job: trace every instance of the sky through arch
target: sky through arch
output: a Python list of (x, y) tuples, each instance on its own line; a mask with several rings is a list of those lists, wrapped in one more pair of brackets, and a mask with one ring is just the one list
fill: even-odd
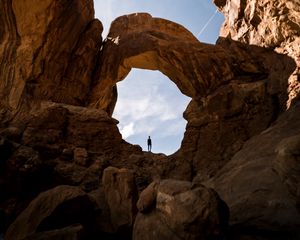
[[(119, 127), (124, 139), (131, 143), (141, 145), (145, 151), (146, 147), (146, 140), (149, 134), (153, 139), (153, 152), (161, 152), (167, 154), (171, 154), (179, 148), (185, 130), (186, 122), (183, 118), (182, 114), (186, 107), (189, 99), (184, 97), (174, 83), (161, 73), (157, 71), (149, 71), (133, 69), (129, 74), (126, 79), (117, 85), (119, 94), (116, 107), (113, 116), (120, 121)], [(159, 17), (173, 21), (182, 25), (194, 34), (200, 41), (214, 44), (219, 36), (220, 28), (224, 20), (223, 15), (216, 11), (216, 7), (211, 0), (105, 0), (94, 0), (95, 12), (95, 16), (100, 19), (104, 27), (103, 38), (107, 36), (111, 22), (118, 17), (124, 15), (139, 12), (145, 12), (149, 13), (154, 17)], [(173, 93), (172, 101), (168, 108), (165, 103), (167, 98)], [(185, 105), (181, 110), (172, 110), (174, 104), (180, 106)], [(155, 100), (149, 108), (149, 101), (150, 95)], [(130, 98), (136, 94), (135, 100)], [(174, 91), (170, 85), (176, 88)], [(147, 120), (144, 123), (141, 119)]]
[(172, 154), (179, 149), (185, 131), (185, 127), (187, 122), (183, 119), (182, 115), (191, 99), (181, 93), (177, 86), (166, 76), (160, 72), (156, 71), (137, 69), (132, 69), (125, 79), (117, 84), (118, 92), (118, 99), (113, 116), (121, 122), (118, 125), (123, 138), (130, 143), (139, 145), (145, 150), (147, 149), (146, 140), (150, 134), (153, 144), (152, 151), (158, 153)]

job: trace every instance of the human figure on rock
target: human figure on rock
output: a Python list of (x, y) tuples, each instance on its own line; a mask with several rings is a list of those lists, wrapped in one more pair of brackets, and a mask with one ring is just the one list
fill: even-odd
[(150, 137), (150, 135), (147, 140), (148, 150), (148, 152), (151, 152), (152, 145), (152, 141)]

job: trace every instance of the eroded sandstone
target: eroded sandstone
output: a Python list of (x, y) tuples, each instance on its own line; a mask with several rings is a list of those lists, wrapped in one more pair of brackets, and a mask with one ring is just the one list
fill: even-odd
[(85, 99), (89, 91), (89, 87), (96, 60), (97, 55), (101, 45), (101, 39), (102, 25), (99, 20), (94, 19), (93, 1), (78, 1), (66, 2), (47, 0), (42, 4), (35, 0), (23, 2), (18, 0), (1, 2), (1, 26), (0, 53), (1, 75), (1, 84), (0, 89), (2, 122), (10, 118), (11, 114), (15, 114), (16, 112), (29, 110), (26, 106), (37, 100), (51, 100), (56, 102), (69, 103), (76, 105), (83, 105)]
[[(147, 202), (141, 210), (136, 219), (133, 232), (133, 239), (137, 240), (142, 239), (152, 240), (157, 239), (215, 239), (222, 238), (226, 230), (229, 216), (228, 209), (226, 205), (212, 189), (205, 188), (203, 185), (192, 184), (191, 182), (166, 179), (156, 184), (152, 184), (142, 192), (139, 202)], [(154, 196), (149, 199), (149, 195)], [(152, 198), (152, 203), (149, 202)], [(146, 230), (147, 235), (144, 234)]]
[(299, 152), (294, 150), (298, 143), (298, 139), (300, 130), (299, 127), (299, 104), (296, 105), (278, 119), (272, 127), (247, 141), (243, 147), (219, 173), (206, 184), (214, 188), (229, 206), (231, 214), (231, 226), (237, 225), (242, 234), (240, 235), (250, 235), (249, 230), (253, 232), (257, 231), (257, 235), (263, 235), (264, 233), (272, 239), (278, 236), (294, 239), (293, 236), (299, 236), (300, 223), (298, 185), (299, 187), (299, 162), (295, 161)]
[[(93, 207), (93, 203), (88, 198), (86, 194), (80, 189), (76, 187), (66, 186), (60, 186), (42, 193), (33, 201), (29, 205), (9, 228), (5, 236), (5, 239), (14, 239), (12, 240), (24, 239), (39, 231), (51, 230), (56, 227), (66, 227), (69, 225), (63, 225), (69, 223), (70, 225), (84, 219), (84, 216), (88, 216)], [(68, 215), (64, 215), (64, 213), (68, 213)]]
[[(162, 19), (154, 18), (147, 14), (139, 13), (120, 17), (113, 22), (110, 31), (100, 54), (99, 67), (94, 79), (92, 93), (89, 102), (90, 107), (100, 108), (112, 114), (117, 98), (116, 83), (124, 79), (132, 68), (140, 68), (158, 70), (165, 74), (177, 85), (181, 92), (191, 97), (192, 100), (184, 115), (188, 122), (181, 149), (173, 158), (189, 162), (195, 173), (200, 172), (204, 180), (208, 178), (224, 165), (242, 146), (245, 141), (254, 135), (265, 129), (275, 120), (279, 113), (285, 110), (288, 97), (286, 90), (288, 86), (288, 80), (296, 66), (292, 58), (261, 47), (247, 45), (227, 39), (221, 39), (217, 45), (212, 45), (201, 43), (180, 25)], [(189, 180), (189, 174), (187, 174), (185, 179)]]
[(214, 46), (208, 44), (200, 43), (190, 32), (180, 25), (163, 19), (155, 18), (148, 14), (141, 13), (118, 17), (112, 24), (107, 38), (103, 46), (102, 52), (100, 56), (100, 66), (98, 71), (95, 76), (93, 89), (90, 101), (90, 106), (103, 109), (112, 114), (117, 96), (115, 84), (124, 79), (132, 68), (138, 68), (156, 70), (160, 71), (171, 79), (177, 85), (181, 92), (191, 97), (195, 98), (200, 95), (206, 95), (225, 82), (232, 78), (232, 71), (229, 59), (224, 49)]
[(221, 30), (220, 36), (224, 37), (228, 37), (234, 40), (248, 44), (274, 49), (275, 52), (286, 54), (293, 58), (297, 64), (297, 68), (289, 78), (288, 85), (289, 100), (287, 103), (287, 108), (291, 105), (294, 99), (298, 97), (300, 88), (299, 84), (300, 66), (300, 53), (299, 49), (300, 43), (300, 2), (295, 0), (283, 1), (272, 0), (258, 1), (254, 0), (238, 1), (229, 0), (225, 1), (213, 0), (219, 9), (224, 13), (225, 21)]
[[(181, 218), (185, 214), (167, 215), (169, 205), (164, 200), (173, 199), (172, 206), (175, 212), (185, 205), (180, 196), (192, 196), (197, 189), (205, 193), (215, 193), (198, 184), (203, 183), (215, 188), (228, 205), (231, 213), (229, 239), (285, 239), (299, 236), (299, 190), (298, 137), (299, 109), (298, 105), (299, 81), (299, 4), (295, 1), (214, 0), (216, 4), (225, 15), (225, 22), (217, 45), (201, 44), (190, 32), (178, 24), (143, 13), (123, 16), (113, 22), (108, 38), (103, 43), (101, 38), (102, 26), (94, 17), (92, 1), (69, 1), (47, 0), (42, 3), (32, 0), (25, 1), (15, 0), (0, 2), (0, 160), (0, 231), (6, 231), (11, 223), (15, 222), (7, 233), (12, 238), (19, 235), (38, 238), (42, 236), (71, 236), (80, 238), (82, 226), (87, 233), (101, 237), (120, 237), (116, 232), (120, 225), (106, 199), (101, 180), (104, 169), (110, 166), (129, 169), (132, 174), (130, 182), (135, 181), (139, 193), (154, 180), (159, 181), (166, 178), (193, 180), (193, 187), (188, 183), (188, 190), (177, 194), (178, 184), (171, 184), (172, 191), (160, 188), (153, 184), (141, 193), (138, 205), (140, 226), (148, 226), (148, 231), (153, 230), (149, 224), (157, 221), (162, 216), (157, 214), (158, 210), (166, 214), (168, 224), (179, 233), (168, 232), (163, 223), (159, 229), (171, 236), (189, 236), (195, 232), (182, 230), (178, 224), (183, 220), (191, 224), (189, 217)], [(191, 96), (192, 100), (184, 114), (188, 122), (181, 148), (176, 154), (170, 156), (142, 152), (141, 147), (128, 144), (124, 141), (116, 126), (118, 122), (111, 117), (117, 97), (116, 83), (124, 79), (132, 68), (159, 70), (170, 78), (184, 94)], [(41, 229), (42, 233), (36, 233), (37, 225), (27, 223), (16, 225), (30, 202), (29, 208), (40, 199), (39, 193), (51, 189), (46, 201), (57, 198), (55, 187), (64, 184), (78, 186), (76, 191), (89, 199), (85, 206), (93, 202), (93, 220), (91, 224), (84, 223), (84, 217), (79, 217), (80, 226), (55, 225), (52, 219), (44, 219)], [(134, 199), (121, 210), (122, 219), (130, 219), (126, 234), (121, 237), (130, 237), (134, 215), (127, 217), (135, 203)], [(43, 220), (44, 216), (38, 209), (44, 204), (40, 202), (30, 209)], [(111, 180), (113, 189), (122, 191), (123, 183)], [(208, 219), (213, 218), (216, 211), (222, 217), (216, 206), (210, 208)], [(218, 229), (216, 217), (209, 229)], [(117, 194), (112, 194), (112, 204), (117, 202)], [(52, 211), (56, 205), (48, 204), (47, 210)], [(191, 212), (192, 205), (184, 208), (184, 212)]]

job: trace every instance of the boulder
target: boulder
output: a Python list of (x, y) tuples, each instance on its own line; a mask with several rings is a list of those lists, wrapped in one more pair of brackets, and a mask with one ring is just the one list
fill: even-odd
[(59, 181), (69, 185), (79, 185), (83, 180), (87, 172), (87, 169), (84, 167), (73, 163), (65, 162), (58, 162), (55, 167), (54, 169), (54, 173), (56, 177)]
[(158, 183), (154, 182), (152, 182), (148, 187), (141, 192), (139, 199), (137, 203), (137, 207), (139, 211), (139, 212), (144, 213), (152, 210), (152, 207), (155, 207), (156, 202), (157, 192)]
[(111, 222), (110, 211), (110, 209), (105, 197), (104, 189), (103, 187), (99, 187), (99, 188), (89, 193), (88, 194), (90, 198), (94, 201), (96, 205), (95, 212), (95, 220), (92, 224), (92, 228), (94, 228), (96, 232), (100, 233), (99, 232), (103, 235), (112, 236), (116, 236), (114, 227)]
[(299, 200), (299, 159), (300, 109), (300, 105), (296, 105), (281, 116), (270, 128), (246, 142), (242, 148), (219, 172), (214, 178), (204, 184), (215, 189), (228, 205), (231, 214), (230, 223), (232, 227), (237, 227), (242, 234), (248, 235), (251, 231), (256, 237), (270, 236), (270, 239), (294, 239), (293, 236), (299, 236), (300, 223)]
[(123, 229), (130, 229), (133, 225), (137, 211), (136, 207), (136, 203), (138, 195), (135, 183), (134, 175), (133, 171), (126, 169), (120, 169), (113, 167), (109, 167), (104, 170), (102, 179), (102, 183), (104, 188), (105, 197), (109, 207), (110, 211), (110, 218), (116, 232), (117, 231)]
[[(226, 233), (229, 216), (227, 205), (219, 198), (217, 193), (213, 190), (205, 187), (199, 184), (192, 184), (191, 182), (167, 179), (162, 181), (156, 186), (152, 184), (140, 194), (139, 206), (143, 206), (138, 214), (134, 225), (133, 236), (134, 240), (144, 239), (148, 240), (153, 239), (220, 239)], [(154, 205), (154, 208), (149, 208), (150, 205)], [(156, 195), (154, 200), (152, 195)], [(140, 204), (144, 201), (144, 205)], [(143, 211), (147, 208), (147, 212)], [(153, 191), (156, 187), (157, 190)]]
[(10, 240), (21, 240), (38, 232), (48, 231), (65, 227), (76, 223), (87, 224), (90, 220), (94, 205), (85, 193), (77, 187), (63, 185), (54, 188), (42, 193), (37, 196), (9, 227), (5, 235), (5, 239)]

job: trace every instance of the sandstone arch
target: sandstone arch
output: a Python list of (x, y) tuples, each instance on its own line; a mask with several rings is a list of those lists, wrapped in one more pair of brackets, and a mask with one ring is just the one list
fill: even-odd
[(116, 83), (124, 79), (132, 68), (137, 68), (153, 70), (158, 70), (170, 78), (178, 87), (182, 93), (194, 99), (205, 96), (224, 83), (233, 78), (233, 72), (231, 68), (230, 58), (223, 48), (199, 42), (190, 32), (180, 25), (164, 19), (154, 18), (150, 15), (146, 13), (137, 13), (117, 18), (112, 24), (108, 37), (104, 43), (101, 56), (100, 55), (99, 69), (96, 73), (89, 103), (90, 106), (104, 109), (111, 115), (115, 106), (117, 94), (115, 90)]

